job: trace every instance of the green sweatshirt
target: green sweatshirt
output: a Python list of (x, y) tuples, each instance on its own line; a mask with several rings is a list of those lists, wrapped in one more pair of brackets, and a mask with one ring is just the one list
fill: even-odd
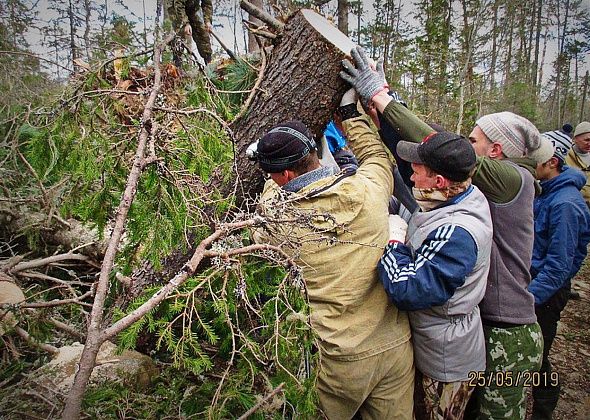
[[(479, 156), (477, 160), (476, 166), (471, 182), (481, 190), (489, 201), (499, 204), (508, 203), (516, 197), (521, 187), (522, 179), (517, 169), (502, 160)], [(401, 137), (407, 141), (418, 143), (434, 131), (431, 127), (421, 120), (403, 105), (395, 101), (391, 101), (386, 107), (382, 115), (392, 127), (398, 131)], [(534, 174), (535, 163), (530, 158), (510, 159)]]

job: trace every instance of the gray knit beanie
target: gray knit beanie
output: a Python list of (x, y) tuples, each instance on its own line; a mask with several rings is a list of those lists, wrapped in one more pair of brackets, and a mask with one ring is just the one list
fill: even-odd
[(502, 148), (504, 155), (508, 158), (516, 158), (528, 156), (538, 161), (535, 154), (540, 152), (544, 156), (548, 150), (548, 146), (547, 142), (542, 142), (539, 130), (527, 119), (511, 112), (500, 112), (486, 115), (478, 119), (476, 123), (481, 129), (490, 141), (502, 144)]
[(590, 132), (590, 122), (586, 121), (583, 121), (577, 125), (574, 133), (574, 137), (583, 134)]

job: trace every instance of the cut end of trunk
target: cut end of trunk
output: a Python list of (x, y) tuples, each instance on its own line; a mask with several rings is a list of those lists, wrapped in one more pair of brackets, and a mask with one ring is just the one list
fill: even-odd
[(325, 18), (314, 11), (309, 9), (302, 9), (301, 13), (311, 26), (327, 40), (347, 55), (350, 56), (351, 51), (356, 45), (352, 40)]

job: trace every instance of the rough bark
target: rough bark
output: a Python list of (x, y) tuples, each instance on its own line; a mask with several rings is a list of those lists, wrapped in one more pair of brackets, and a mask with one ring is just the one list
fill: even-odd
[[(237, 143), (236, 152), (236, 164), (241, 183), (237, 198), (238, 205), (242, 206), (261, 192), (264, 179), (256, 164), (245, 158), (245, 151), (249, 144), (263, 136), (274, 125), (289, 120), (297, 119), (306, 124), (316, 137), (321, 135), (348, 86), (339, 76), (342, 59), (346, 57), (352, 47), (353, 43), (323, 18), (311, 10), (302, 10), (293, 15), (288, 22), (283, 33), (268, 59), (268, 63), (259, 88), (252, 101), (247, 113), (232, 125)], [(331, 35), (338, 47), (325, 37)]]

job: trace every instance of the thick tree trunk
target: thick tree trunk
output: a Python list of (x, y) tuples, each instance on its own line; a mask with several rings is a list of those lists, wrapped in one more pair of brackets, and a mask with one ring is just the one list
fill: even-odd
[(306, 124), (317, 138), (321, 135), (348, 86), (339, 76), (342, 59), (348, 55), (354, 44), (326, 20), (311, 10), (301, 10), (290, 18), (278, 43), (270, 54), (261, 84), (251, 103), (247, 113), (232, 125), (237, 143), (236, 167), (241, 180), (241, 187), (238, 191), (237, 201), (240, 206), (251, 204), (256, 195), (261, 192), (264, 180), (261, 172), (256, 165), (245, 157), (246, 147), (263, 136), (273, 125), (293, 119), (299, 120)]

